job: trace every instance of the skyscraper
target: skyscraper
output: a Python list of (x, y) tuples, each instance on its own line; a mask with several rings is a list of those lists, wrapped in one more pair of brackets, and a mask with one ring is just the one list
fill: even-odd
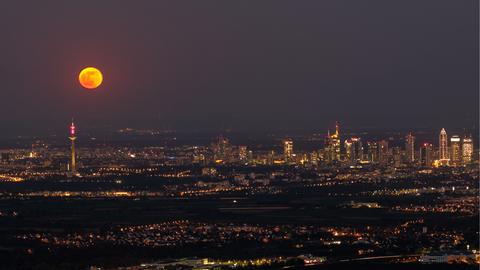
[(358, 162), (363, 160), (363, 147), (362, 143), (361, 138), (357, 137), (352, 137), (351, 139), (347, 139), (344, 144), (346, 153), (346, 157), (347, 161), (352, 162), (350, 163)]
[(336, 129), (335, 134), (332, 135), (333, 157), (333, 160), (340, 161), (341, 157), (341, 144), (339, 128), (339, 124), (340, 123), (336, 122)]
[(379, 154), (378, 143), (376, 142), (369, 142), (367, 143), (368, 147), (368, 157), (369, 161), (373, 163), (377, 163), (379, 160), (378, 158)]
[(405, 139), (405, 154), (406, 160), (408, 163), (412, 163), (415, 161), (415, 157), (414, 144), (415, 138), (412, 134), (411, 132), (409, 133), (408, 133)]
[(313, 165), (318, 165), (319, 160), (319, 156), (317, 151), (312, 151), (314, 152), (311, 152), (309, 156), (310, 162)]
[(420, 148), (420, 153), (419, 160), (421, 165), (429, 167), (432, 166), (434, 157), (434, 152), (433, 145), (430, 143), (424, 143)]
[(353, 157), (353, 142), (349, 139), (348, 139), (344, 141), (345, 157), (345, 161), (350, 163), (353, 162), (354, 158)]
[(396, 169), (397, 168), (402, 166), (402, 151), (401, 147), (393, 147), (392, 151), (393, 155), (393, 165)]
[(248, 160), (248, 155), (247, 146), (239, 146), (238, 149), (238, 157), (241, 162), (244, 162)]
[(221, 135), (218, 138), (217, 142), (216, 142), (212, 144), (212, 148), (214, 156), (214, 161), (217, 163), (224, 163), (229, 162), (231, 150), (228, 138), (226, 138)]
[(453, 135), (450, 140), (451, 145), (450, 147), (451, 151), (450, 160), (452, 165), (457, 166), (461, 165), (462, 158), (461, 145), (461, 140), (459, 136), (457, 135)]
[(284, 151), (283, 152), (284, 156), (284, 160), (287, 162), (288, 162), (292, 161), (293, 157), (293, 141), (290, 139), (285, 139), (283, 142), (283, 147)]
[(462, 161), (464, 165), (467, 165), (471, 163), (473, 158), (473, 141), (471, 137), (464, 136), (466, 137), (463, 138), (462, 151)]
[(448, 143), (448, 139), (446, 131), (443, 127), (442, 129), (439, 136), (439, 157), (440, 165), (445, 166), (449, 164), (449, 156)]
[(378, 143), (379, 151), (379, 162), (382, 164), (388, 164), (389, 160), (389, 144), (387, 140), (383, 140)]
[(327, 161), (331, 162), (332, 161), (340, 161), (341, 159), (341, 141), (339, 129), (339, 124), (340, 123), (336, 122), (336, 129), (334, 134), (330, 134), (330, 132), (328, 132), (325, 143), (325, 152), (327, 156)]
[(274, 150), (270, 150), (269, 152), (268, 150), (267, 157), (267, 164), (269, 165), (273, 165), (275, 160), (275, 154)]
[(73, 120), (72, 121), (70, 128), (70, 134), (69, 138), (71, 142), (71, 156), (70, 171), (72, 174), (72, 175), (76, 173), (76, 160), (75, 145), (76, 135), (75, 137), (76, 132), (75, 127)]

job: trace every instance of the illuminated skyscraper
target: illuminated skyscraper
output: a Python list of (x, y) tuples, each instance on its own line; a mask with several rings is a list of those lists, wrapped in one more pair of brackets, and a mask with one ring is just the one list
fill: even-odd
[(335, 134), (332, 135), (333, 156), (334, 157), (333, 160), (339, 161), (341, 158), (341, 144), (339, 128), (339, 124), (340, 123), (336, 122), (336, 129)]
[(368, 157), (369, 161), (373, 163), (377, 163), (379, 160), (378, 155), (379, 157), (379, 153), (378, 144), (377, 142), (369, 142), (367, 143), (368, 147)]
[(463, 138), (462, 151), (462, 161), (464, 165), (467, 165), (471, 163), (473, 158), (473, 142), (471, 137), (465, 137)]
[(230, 147), (229, 140), (221, 135), (218, 138), (217, 142), (213, 143), (212, 146), (213, 153), (214, 155), (214, 159), (216, 163), (224, 163), (229, 162), (231, 150)]
[(434, 159), (434, 149), (432, 144), (428, 143), (424, 143), (420, 148), (420, 155), (419, 160), (422, 166), (426, 166), (428, 167), (432, 166)]
[(288, 162), (292, 161), (293, 157), (293, 141), (290, 139), (285, 139), (283, 142), (283, 147), (284, 151), (283, 152), (284, 156), (284, 160), (287, 162)]
[(345, 155), (345, 161), (349, 162), (353, 162), (353, 144), (351, 140), (349, 139), (348, 139), (344, 141)]
[(453, 135), (450, 140), (451, 146), (451, 153), (450, 160), (452, 164), (452, 165), (457, 166), (461, 165), (462, 158), (461, 145), (461, 140), (459, 136), (457, 135)]
[(331, 137), (329, 129), (325, 138), (323, 153), (323, 160), (329, 163), (332, 161), (331, 148)]
[(412, 163), (415, 161), (415, 157), (414, 144), (415, 138), (412, 134), (411, 132), (406, 136), (405, 141), (405, 154), (406, 160), (408, 163)]
[(401, 147), (393, 147), (392, 151), (393, 155), (393, 165), (396, 169), (397, 168), (402, 166), (402, 151)]
[(275, 154), (274, 150), (270, 150), (269, 152), (268, 150), (267, 157), (267, 164), (269, 165), (273, 165), (275, 160)]
[(319, 160), (319, 156), (317, 151), (312, 151), (314, 152), (311, 152), (309, 156), (310, 162), (313, 165), (318, 165)]
[(379, 151), (379, 162), (382, 164), (388, 164), (389, 160), (389, 145), (387, 140), (383, 140), (378, 143)]
[(340, 161), (341, 159), (341, 141), (339, 129), (339, 124), (340, 123), (336, 122), (336, 129), (334, 134), (330, 134), (330, 132), (328, 132), (325, 143), (325, 153), (327, 156), (326, 160), (330, 162), (333, 161)]
[(75, 145), (76, 135), (75, 137), (76, 132), (75, 127), (73, 120), (72, 121), (70, 128), (70, 134), (69, 138), (71, 142), (71, 155), (70, 172), (73, 174), (77, 173), (76, 172), (76, 160)]
[(352, 140), (354, 144), (355, 156), (356, 160), (361, 161), (365, 160), (364, 159), (364, 150), (361, 138), (357, 137), (356, 138), (352, 138)]
[(346, 153), (346, 160), (353, 163), (358, 162), (363, 160), (363, 147), (361, 139), (357, 137), (352, 137), (351, 139), (345, 140), (344, 147), (345, 145)]
[(243, 162), (247, 161), (248, 159), (248, 155), (247, 146), (239, 146), (238, 148), (238, 152), (239, 160)]
[(439, 157), (440, 165), (445, 166), (449, 164), (449, 156), (448, 143), (448, 139), (446, 131), (443, 127), (442, 129), (439, 136)]

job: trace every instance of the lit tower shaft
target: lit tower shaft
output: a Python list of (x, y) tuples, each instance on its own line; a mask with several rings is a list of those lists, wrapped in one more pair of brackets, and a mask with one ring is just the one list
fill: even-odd
[(448, 139), (446, 131), (443, 127), (442, 129), (439, 136), (439, 158), (442, 165), (448, 165), (449, 161), (448, 141)]
[(333, 153), (333, 160), (340, 161), (341, 157), (341, 141), (339, 128), (339, 123), (337, 120), (335, 127), (335, 134), (332, 135)]
[(405, 144), (406, 156), (407, 162), (412, 163), (415, 161), (415, 155), (414, 146), (415, 138), (412, 134), (411, 132), (407, 134)]
[(71, 165), (70, 169), (72, 173), (75, 173), (76, 171), (76, 163), (75, 146), (75, 142), (76, 138), (75, 133), (75, 126), (73, 120), (72, 121), (70, 128), (70, 134), (69, 138), (71, 142)]

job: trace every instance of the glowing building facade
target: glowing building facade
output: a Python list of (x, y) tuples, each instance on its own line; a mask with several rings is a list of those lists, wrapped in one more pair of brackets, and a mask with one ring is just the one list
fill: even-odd
[(326, 159), (328, 162), (339, 161), (341, 160), (341, 141), (339, 129), (339, 123), (337, 122), (336, 124), (335, 133), (333, 134), (328, 133), (325, 143), (325, 149)]
[(378, 143), (379, 158), (379, 162), (384, 165), (388, 164), (389, 162), (390, 153), (389, 150), (389, 144), (387, 140), (383, 140)]
[(440, 165), (444, 166), (449, 164), (449, 156), (448, 143), (448, 139), (446, 131), (443, 127), (442, 129), (439, 136), (439, 157)]
[(361, 138), (357, 137), (353, 137), (350, 139), (345, 140), (344, 145), (345, 149), (346, 161), (353, 163), (358, 162), (363, 160), (364, 154)]
[(289, 162), (293, 160), (293, 141), (290, 139), (285, 139), (283, 142), (283, 148), (284, 160), (287, 162)]
[(467, 165), (471, 163), (473, 159), (473, 141), (471, 137), (465, 137), (463, 138), (462, 151), (462, 161), (464, 165)]
[(231, 151), (229, 140), (221, 135), (218, 138), (217, 142), (213, 143), (212, 146), (213, 153), (214, 155), (214, 159), (215, 163), (223, 163), (228, 162), (230, 161), (230, 157)]
[(345, 160), (348, 162), (353, 162), (353, 144), (351, 140), (350, 139), (346, 139), (344, 143), (345, 155)]
[(457, 166), (461, 165), (462, 158), (461, 145), (461, 140), (459, 136), (457, 135), (453, 135), (450, 139), (450, 148), (451, 150), (450, 161), (452, 165)]
[(434, 161), (434, 148), (432, 144), (430, 143), (424, 143), (420, 148), (419, 160), (421, 165), (424, 166), (429, 167), (433, 165)]
[(373, 163), (377, 163), (379, 160), (378, 158), (379, 154), (378, 143), (376, 142), (369, 142), (367, 143), (368, 147), (368, 157), (369, 161)]
[(248, 160), (248, 155), (247, 146), (239, 146), (238, 149), (238, 157), (240, 161), (244, 162)]
[(415, 150), (414, 152), (415, 146), (414, 147), (415, 138), (410, 131), (410, 133), (406, 135), (405, 142), (405, 154), (406, 162), (411, 163), (413, 163), (415, 160)]

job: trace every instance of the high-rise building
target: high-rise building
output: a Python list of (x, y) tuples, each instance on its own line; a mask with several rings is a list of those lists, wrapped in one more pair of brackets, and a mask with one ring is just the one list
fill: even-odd
[(71, 142), (71, 153), (70, 172), (73, 174), (77, 173), (76, 172), (76, 158), (75, 147), (76, 133), (76, 129), (73, 120), (70, 126), (70, 134), (69, 138)]
[(239, 146), (238, 149), (238, 157), (241, 162), (246, 162), (248, 159), (248, 155), (247, 146)]
[(389, 160), (389, 145), (387, 140), (381, 140), (383, 141), (379, 141), (378, 145), (379, 151), (379, 162), (382, 164), (388, 164)]
[(312, 151), (314, 152), (311, 152), (309, 157), (310, 161), (311, 164), (314, 165), (318, 165), (319, 161), (319, 156), (317, 151)]
[(329, 129), (325, 138), (323, 153), (323, 160), (328, 163), (332, 162), (332, 158), (331, 149), (332, 148), (331, 141), (331, 137)]
[(336, 126), (335, 133), (331, 135), (329, 131), (325, 142), (325, 152), (327, 156), (326, 160), (329, 162), (336, 161), (340, 161), (341, 159), (341, 141), (339, 129), (339, 124), (340, 123), (336, 122)]
[(290, 139), (285, 139), (283, 142), (283, 148), (284, 160), (287, 162), (291, 162), (293, 159), (293, 141)]
[(353, 155), (354, 157), (353, 150), (353, 141), (352, 143), (351, 139), (348, 139), (344, 141), (345, 157), (345, 161), (349, 162), (353, 162), (354, 160)]
[(224, 163), (229, 162), (231, 150), (230, 147), (229, 140), (221, 135), (218, 138), (217, 142), (212, 143), (212, 149), (214, 157), (214, 161), (217, 163)]
[(449, 164), (449, 160), (450, 160), (449, 156), (448, 143), (448, 139), (446, 131), (443, 127), (442, 129), (439, 136), (439, 157), (440, 165), (445, 166)]
[(396, 169), (397, 168), (402, 166), (402, 157), (403, 155), (401, 147), (393, 147), (393, 165)]
[(248, 162), (252, 162), (254, 159), (253, 151), (252, 150), (248, 150), (248, 156), (247, 160), (248, 158)]
[(269, 165), (273, 165), (275, 160), (275, 154), (274, 150), (270, 150), (269, 152), (268, 150), (267, 157), (267, 164)]
[(378, 158), (379, 154), (378, 143), (376, 142), (369, 142), (367, 143), (368, 147), (368, 157), (369, 161), (373, 163), (377, 163), (379, 160)]
[(346, 151), (346, 160), (352, 163), (358, 162), (363, 160), (363, 147), (361, 139), (358, 137), (353, 137), (350, 139), (345, 140), (344, 146)]
[(457, 135), (453, 135), (450, 140), (450, 147), (451, 151), (450, 160), (452, 165), (457, 166), (461, 165), (462, 158), (461, 145), (461, 140), (459, 136)]
[(339, 127), (339, 123), (337, 121), (336, 123), (336, 130), (334, 134), (332, 136), (333, 156), (333, 160), (340, 161), (341, 157), (341, 143)]
[(414, 144), (415, 138), (412, 134), (411, 132), (406, 136), (405, 141), (405, 154), (406, 160), (408, 163), (412, 163), (415, 161), (415, 157)]
[(354, 146), (355, 155), (355, 159), (358, 161), (363, 161), (364, 159), (364, 150), (361, 138), (357, 137), (353, 138), (352, 137), (352, 141)]
[(419, 153), (420, 153), (419, 158), (420, 163), (422, 166), (426, 166), (428, 167), (432, 166), (432, 165), (434, 161), (434, 149), (432, 144), (430, 143), (425, 143), (421, 145)]
[(473, 159), (473, 142), (471, 137), (464, 136), (466, 137), (463, 138), (462, 151), (462, 161), (464, 165), (467, 165), (471, 163)]

